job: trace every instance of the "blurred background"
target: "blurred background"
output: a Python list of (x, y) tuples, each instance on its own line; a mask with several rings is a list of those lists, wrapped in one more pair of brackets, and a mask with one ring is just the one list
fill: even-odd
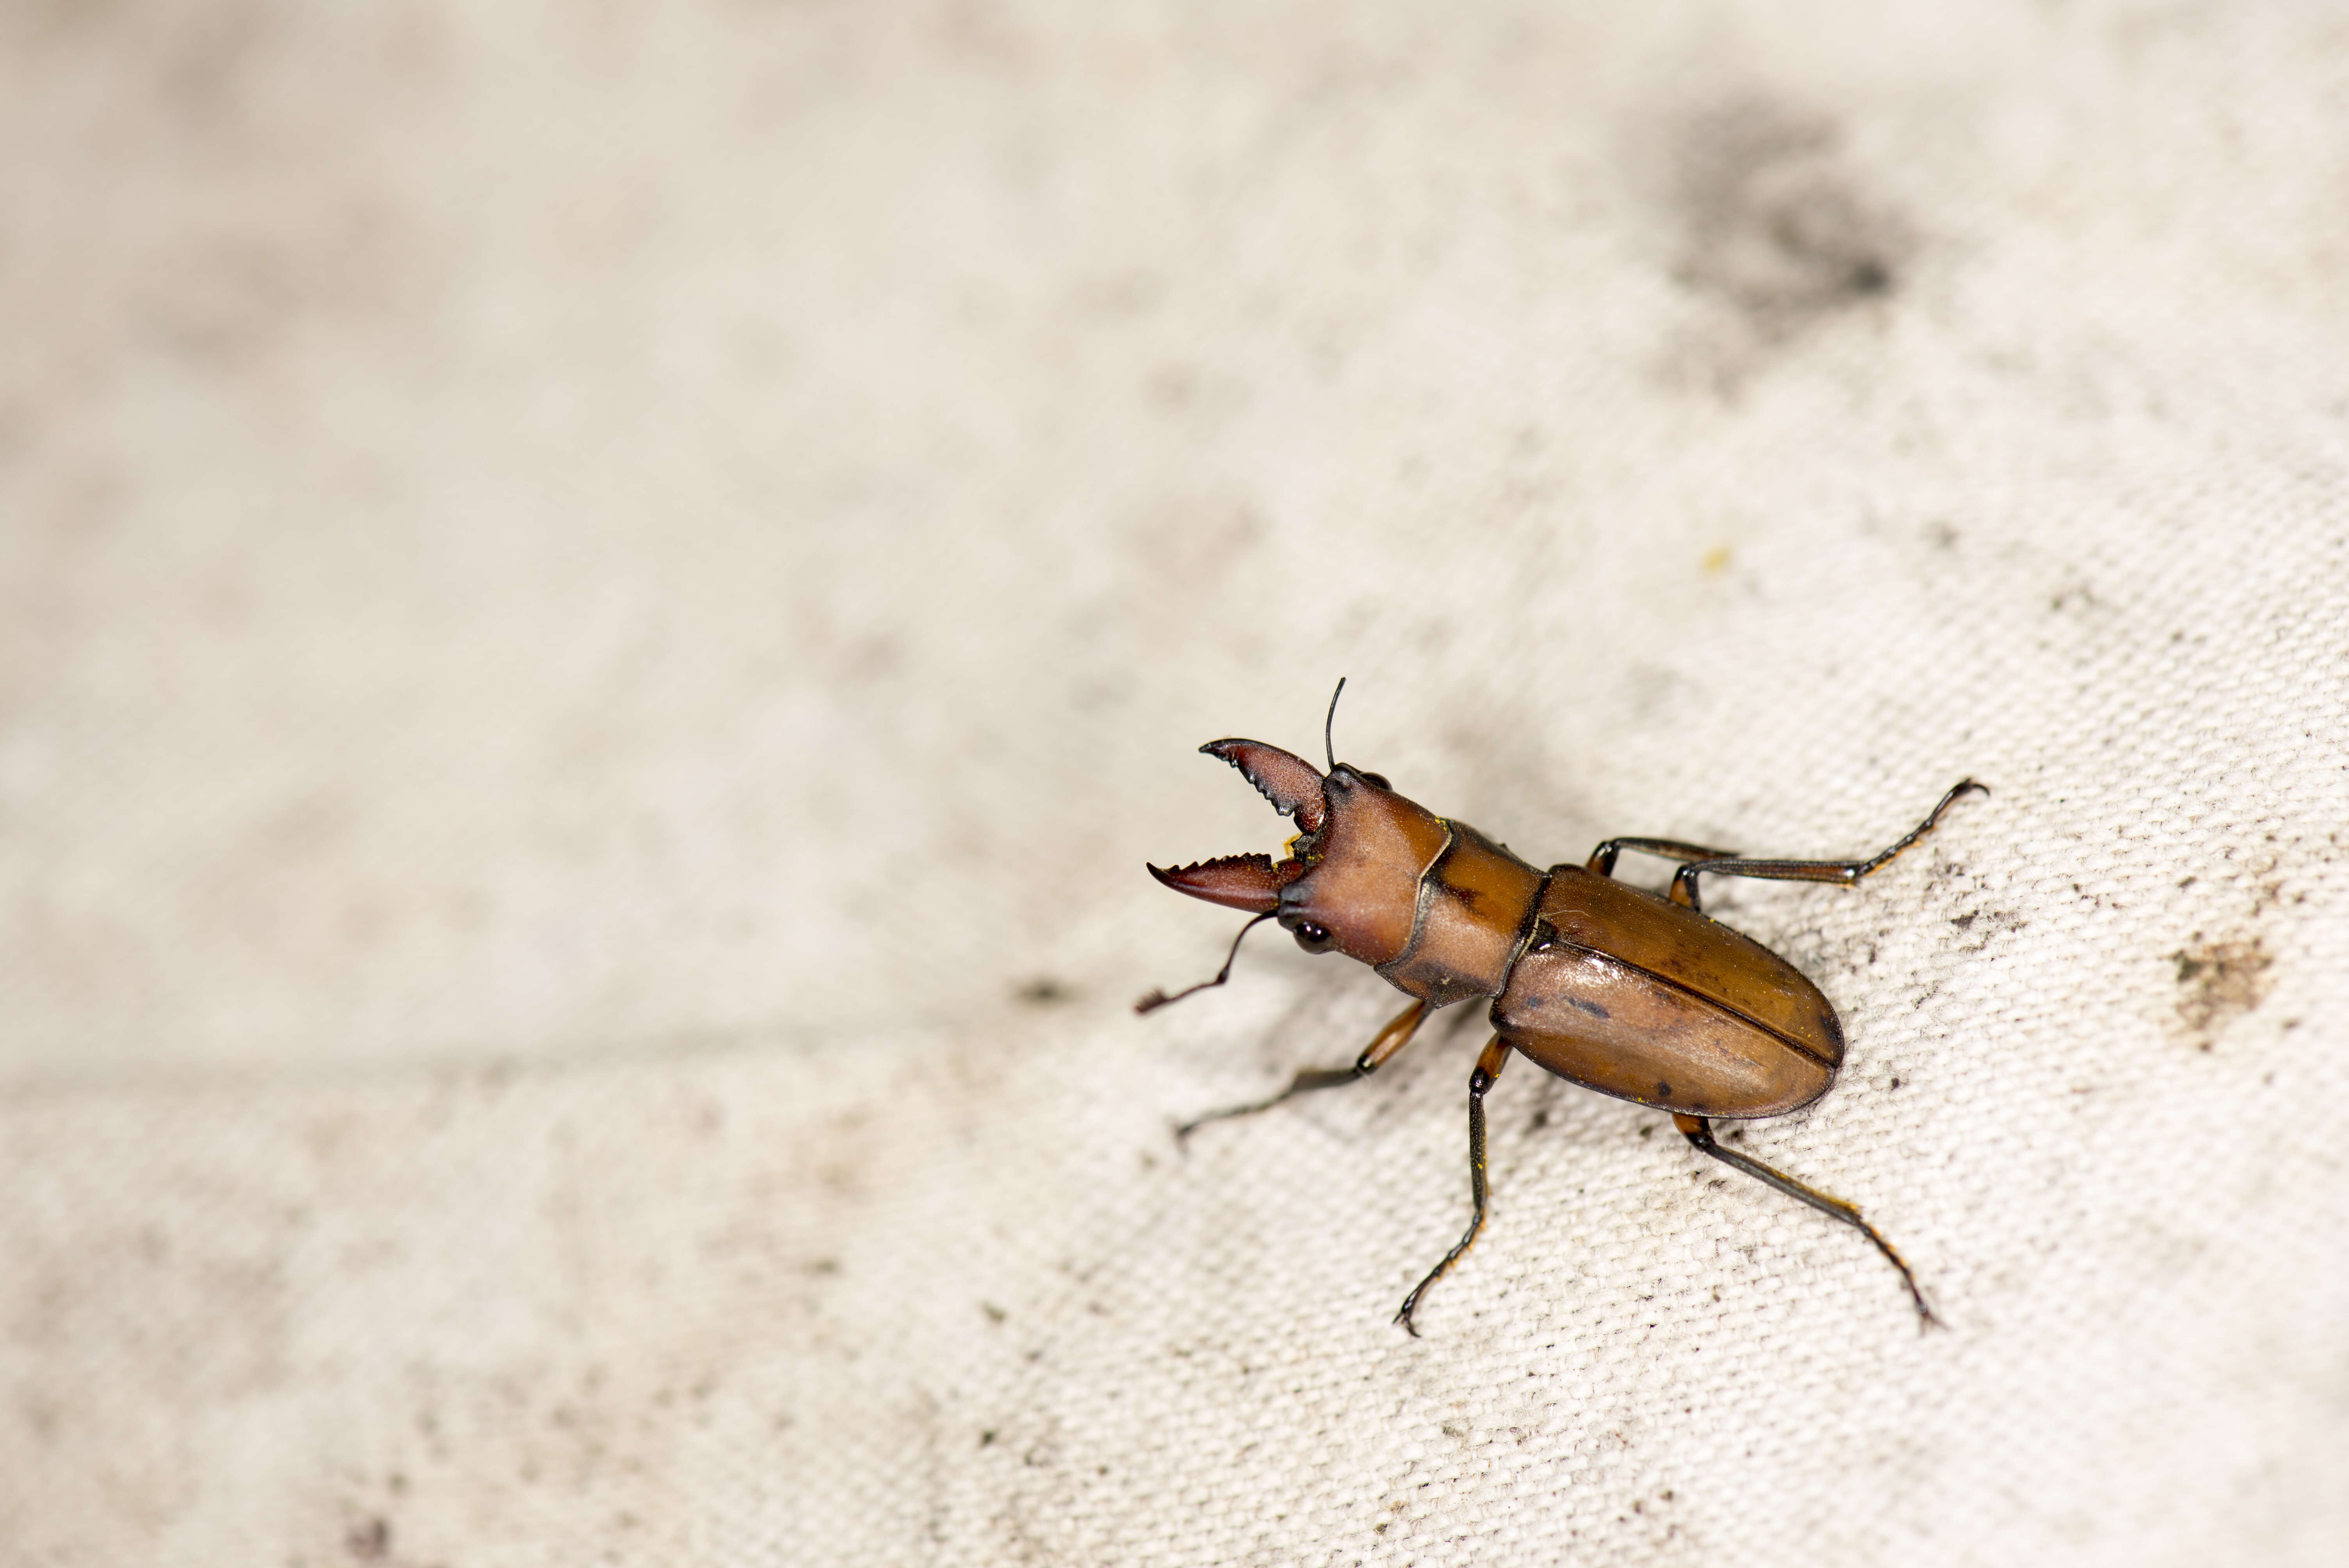
[[(0, 1503), (15, 1563), (1203, 1562), (2312, 1563), (2349, 1550), (2349, 1180), (2313, 1119), (2349, 1080), (2343, 615), (2349, 611), (2349, 22), (2326, 8), (2171, 5), (1154, 5), (736, 0), (662, 6), (47, 0), (0, 8)], [(1866, 892), (1725, 887), (1708, 905), (1801, 963), (1842, 1006), (1856, 1046), (1844, 1087), (1767, 1146), (1894, 1229), (1954, 1325), (1921, 1344), (1881, 1263), (1764, 1193), (1709, 1187), (1652, 1119), (1516, 1071), (1488, 1236), (1413, 1346), (1384, 1319), (1465, 1212), (1459, 1101), (1478, 1021), (1448, 1024), (1358, 1099), (1233, 1127), (1178, 1162), (1167, 1125), (1356, 1052), (1391, 1006), (1375, 980), (1259, 935), (1226, 991), (1137, 1021), (1133, 997), (1211, 974), (1233, 922), (1153, 886), (1141, 867), (1278, 846), (1285, 828), (1198, 744), (1237, 733), (1310, 754), (1338, 676), (1337, 751), (1546, 864), (1620, 832), (1841, 855), (1889, 841), (1964, 773), (1997, 788)]]

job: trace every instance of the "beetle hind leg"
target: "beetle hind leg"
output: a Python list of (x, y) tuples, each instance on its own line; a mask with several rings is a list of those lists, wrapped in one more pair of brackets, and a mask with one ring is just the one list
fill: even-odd
[(1939, 1326), (1940, 1323), (1927, 1303), (1909, 1265), (1880, 1233), (1866, 1221), (1856, 1206), (1811, 1187), (1740, 1152), (1722, 1147), (1714, 1140), (1707, 1118), (1675, 1113), (1674, 1125), (1694, 1148), (1862, 1232), (1899, 1273), (1920, 1317), (1920, 1327)]
[(1409, 1293), (1392, 1321), (1415, 1338), (1420, 1336), (1413, 1322), (1414, 1311), (1425, 1293), (1473, 1247), (1485, 1218), (1488, 1191), (1486, 1169), (1484, 1097), (1505, 1066), (1513, 1047), (1497, 1034), (1482, 1051), (1470, 1080), (1470, 1137), (1473, 1214), (1468, 1229), (1432, 1271)]
[(1300, 1070), (1286, 1088), (1266, 1099), (1209, 1112), (1175, 1128), (1177, 1142), (1185, 1141), (1195, 1130), (1209, 1122), (1250, 1115), (1268, 1109), (1298, 1094), (1317, 1089), (1339, 1087), (1369, 1076), (1413, 1038), (1429, 1009), (1428, 1002), (1417, 999), (1384, 1026), (1350, 1068)]

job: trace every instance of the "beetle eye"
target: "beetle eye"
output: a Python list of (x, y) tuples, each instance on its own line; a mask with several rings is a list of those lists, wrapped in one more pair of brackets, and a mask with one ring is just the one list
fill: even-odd
[(1301, 921), (1293, 929), (1293, 934), (1299, 947), (1308, 953), (1316, 954), (1326, 952), (1331, 944), (1331, 935), (1326, 927), (1311, 921)]
[(1392, 785), (1385, 776), (1378, 773), (1363, 771), (1359, 774), (1364, 780), (1382, 789), (1392, 790)]

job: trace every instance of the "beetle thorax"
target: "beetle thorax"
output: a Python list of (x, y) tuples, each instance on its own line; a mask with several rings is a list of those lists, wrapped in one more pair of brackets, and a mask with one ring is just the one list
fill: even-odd
[(1299, 847), (1307, 868), (1279, 896), (1278, 921), (1311, 950), (1334, 950), (1370, 965), (1402, 990), (1439, 1005), (1501, 990), (1542, 880), (1537, 872), (1470, 827), (1444, 820), (1350, 766), (1339, 765), (1326, 777), (1323, 825)]

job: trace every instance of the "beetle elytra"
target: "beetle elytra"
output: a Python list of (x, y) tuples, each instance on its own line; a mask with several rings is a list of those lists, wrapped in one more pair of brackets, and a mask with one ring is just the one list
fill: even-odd
[[(1812, 1103), (1830, 1087), (1845, 1055), (1841, 1022), (1824, 995), (1785, 959), (1702, 913), (1697, 878), (1711, 875), (1853, 884), (1879, 869), (1930, 832), (1959, 797), (1988, 788), (1968, 778), (1951, 788), (1917, 827), (1877, 854), (1852, 861), (1757, 859), (1673, 840), (1626, 836), (1603, 841), (1585, 861), (1537, 870), (1468, 824), (1442, 818), (1395, 792), (1384, 777), (1335, 762), (1325, 723), (1326, 773), (1285, 750), (1251, 739), (1221, 739), (1200, 748), (1232, 764), (1299, 830), (1278, 862), (1264, 853), (1229, 856), (1151, 874), (1182, 893), (1252, 914), (1216, 975), (1172, 996), (1155, 992), (1136, 1006), (1142, 1013), (1228, 979), (1241, 938), (1264, 920), (1275, 920), (1309, 953), (1336, 952), (1365, 964), (1413, 998), (1349, 1067), (1300, 1071), (1278, 1095), (1200, 1117), (1176, 1130), (1184, 1139), (1206, 1122), (1262, 1111), (1298, 1094), (1364, 1078), (1408, 1044), (1431, 1009), (1487, 996), (1494, 1036), (1478, 1058), (1468, 1085), (1473, 1219), (1459, 1241), (1404, 1299), (1393, 1320), (1416, 1337), (1414, 1314), (1424, 1295), (1475, 1243), (1487, 1208), (1484, 1098), (1513, 1053), (1577, 1085), (1667, 1111), (1692, 1146), (1862, 1232), (1899, 1273), (1924, 1326), (1937, 1322), (1907, 1263), (1856, 1207), (1714, 1140), (1712, 1121), (1778, 1116)], [(1614, 881), (1616, 861), (1627, 850), (1679, 862), (1666, 896)]]

